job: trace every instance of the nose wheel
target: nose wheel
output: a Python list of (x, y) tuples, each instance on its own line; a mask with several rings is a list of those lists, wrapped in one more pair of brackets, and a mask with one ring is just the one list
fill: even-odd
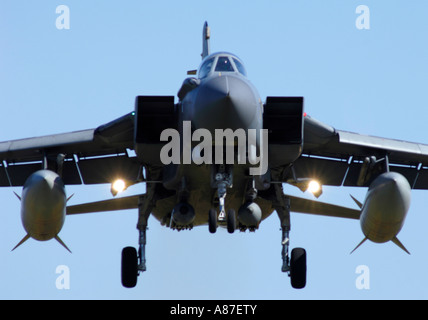
[(225, 216), (217, 215), (217, 210), (213, 208), (209, 210), (208, 217), (208, 222), (209, 232), (214, 234), (217, 230), (219, 222), (223, 224), (226, 223), (226, 226), (229, 233), (233, 233), (236, 229), (236, 215), (235, 210), (232, 209), (228, 210)]
[(217, 211), (214, 209), (210, 209), (209, 212), (208, 218), (209, 232), (211, 233), (215, 233), (217, 230), (218, 225), (217, 220)]
[(226, 217), (227, 225), (227, 229), (229, 233), (234, 233), (234, 232), (236, 229), (236, 215), (235, 210), (231, 209), (229, 210), (228, 211)]

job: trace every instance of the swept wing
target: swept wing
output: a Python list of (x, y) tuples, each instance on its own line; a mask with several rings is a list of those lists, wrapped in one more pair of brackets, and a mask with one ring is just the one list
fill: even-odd
[(133, 149), (134, 133), (134, 113), (132, 112), (97, 128), (61, 134), (57, 134), (24, 139), (0, 142), (0, 186), (22, 186), (30, 174), (42, 168), (44, 160), (54, 162), (58, 154), (63, 154), (65, 158), (62, 170), (62, 177), (65, 184), (87, 184), (110, 183), (117, 177), (133, 180), (137, 178), (140, 166), (136, 158), (129, 155), (128, 149)]
[[(365, 135), (339, 130), (308, 116), (304, 118), (304, 144), (302, 156), (293, 163), (294, 174), (298, 177), (310, 177), (319, 180), (323, 185), (340, 186), (361, 186), (368, 187), (377, 173), (388, 170), (400, 173), (406, 177), (412, 189), (428, 189), (428, 145), (398, 140)], [(292, 169), (286, 169), (283, 174), (284, 181), (292, 177)]]

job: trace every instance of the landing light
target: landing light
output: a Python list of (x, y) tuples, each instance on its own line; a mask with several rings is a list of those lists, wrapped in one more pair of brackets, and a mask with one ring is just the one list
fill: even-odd
[(308, 191), (311, 192), (314, 196), (318, 198), (322, 193), (322, 187), (319, 182), (315, 180), (311, 180), (308, 185)]
[(118, 179), (114, 181), (111, 186), (111, 192), (113, 196), (115, 196), (119, 193), (123, 192), (127, 187), (125, 181), (121, 179)]
[(297, 187), (303, 192), (309, 191), (310, 192), (317, 198), (321, 196), (322, 192), (322, 187), (321, 183), (313, 179), (307, 178), (299, 178), (295, 179), (290, 179), (286, 182)]
[(311, 193), (314, 193), (319, 192), (319, 191), (321, 188), (320, 184), (316, 181), (314, 180), (312, 180), (309, 182), (308, 189)]

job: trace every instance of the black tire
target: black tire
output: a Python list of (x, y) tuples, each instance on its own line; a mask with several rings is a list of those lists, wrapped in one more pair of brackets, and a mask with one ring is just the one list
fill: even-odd
[(127, 288), (131, 288), (135, 287), (137, 283), (138, 271), (138, 261), (137, 250), (133, 247), (126, 247), (122, 250), (121, 271), (121, 275), (122, 285)]
[(291, 253), (290, 268), (290, 272), (291, 284), (293, 288), (298, 289), (303, 289), (306, 285), (306, 275), (307, 271), (306, 260), (306, 253), (305, 249), (301, 248), (294, 248)]
[(236, 229), (236, 215), (235, 210), (231, 209), (227, 211), (226, 220), (227, 218), (227, 229), (229, 233), (234, 233), (234, 232)]
[(214, 209), (210, 209), (209, 212), (208, 218), (209, 232), (211, 233), (215, 233), (217, 230), (217, 211)]

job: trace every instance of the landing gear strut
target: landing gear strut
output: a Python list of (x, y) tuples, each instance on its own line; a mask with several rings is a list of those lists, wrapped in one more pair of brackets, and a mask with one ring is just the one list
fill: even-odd
[(282, 237), (282, 262), (283, 260), (281, 271), (287, 273), (290, 277), (292, 288), (299, 289), (306, 287), (306, 273), (307, 269), (306, 264), (306, 251), (302, 248), (294, 248), (291, 253), (291, 259), (289, 255), (290, 239), (290, 229), (291, 225), (290, 220), (290, 199), (282, 194), (282, 187), (275, 185), (278, 201), (279, 199), (279, 205), (275, 208), (278, 214), (281, 223)]
[(232, 187), (233, 181), (233, 171), (232, 166), (226, 165), (213, 165), (211, 175), (211, 186), (217, 189), (217, 193), (219, 209), (219, 213), (217, 216), (217, 211), (213, 208), (209, 210), (208, 220), (209, 228), (210, 233), (215, 233), (219, 222), (227, 225), (227, 229), (229, 233), (233, 233), (236, 228), (236, 215), (235, 211), (231, 209), (226, 212), (225, 205), (225, 200), (227, 192), (227, 188)]
[(122, 251), (121, 275), (122, 281), (122, 285), (127, 288), (132, 288), (136, 286), (138, 275), (146, 270), (146, 264), (145, 247), (147, 242), (146, 238), (147, 224), (153, 205), (150, 196), (149, 198), (150, 191), (145, 195), (140, 197), (138, 206), (139, 210), (139, 217), (137, 225), (137, 228), (139, 232), (139, 247), (138, 251), (133, 247), (125, 247)]
[(281, 241), (282, 247), (282, 258), (283, 262), (281, 270), (283, 272), (288, 272), (290, 271), (289, 248), (289, 227), (283, 227), (282, 230), (282, 243)]

